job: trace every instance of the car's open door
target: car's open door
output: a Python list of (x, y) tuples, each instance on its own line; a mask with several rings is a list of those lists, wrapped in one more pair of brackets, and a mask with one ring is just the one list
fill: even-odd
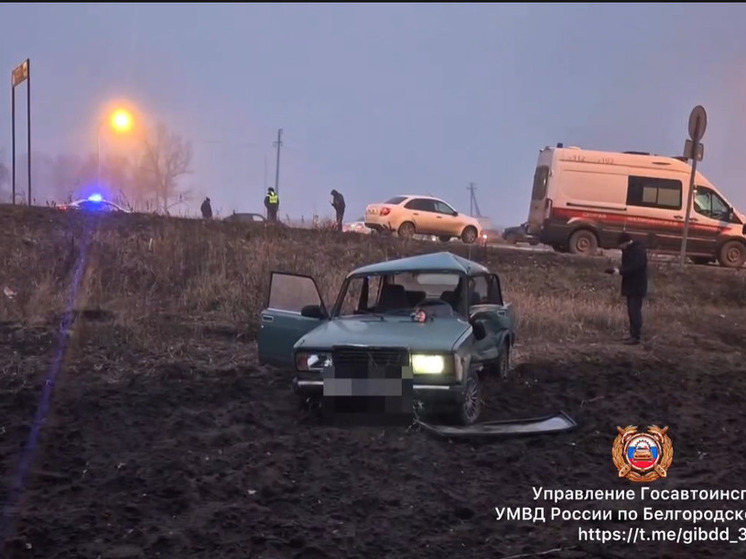
[(291, 352), (294, 344), (304, 335), (322, 323), (323, 318), (314, 318), (302, 316), (300, 311), (306, 306), (319, 306), (323, 317), (329, 316), (313, 277), (303, 275), (278, 272), (271, 272), (269, 292), (266, 308), (261, 312), (259, 333), (257, 342), (258, 350), (258, 357), (260, 364), (268, 364), (284, 368), (294, 369)]
[(511, 344), (515, 337), (515, 324), (516, 320), (515, 311), (511, 303), (504, 300), (499, 277), (497, 274), (490, 274), (490, 298), (496, 302), (499, 306), (497, 310), (497, 315), (501, 323), (508, 331), (511, 337)]

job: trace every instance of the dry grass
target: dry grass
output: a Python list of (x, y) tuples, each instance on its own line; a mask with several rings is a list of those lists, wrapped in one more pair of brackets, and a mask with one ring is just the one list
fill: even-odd
[[(250, 335), (256, 332), (258, 314), (266, 299), (270, 270), (285, 270), (314, 275), (327, 301), (334, 297), (344, 275), (356, 266), (417, 253), (448, 250), (469, 256), (470, 249), (456, 242), (446, 245), (319, 230), (305, 230), (139, 215), (88, 216), (41, 208), (5, 207), (0, 207), (0, 292), (7, 287), (16, 294), (12, 297), (0, 294), (0, 318), (30, 324), (57, 320), (70, 303), (75, 283), (73, 309), (104, 309), (113, 312), (118, 322), (144, 332), (167, 321), (232, 326)], [(521, 340), (537, 347), (558, 343), (602, 341), (623, 334), (626, 322), (619, 295), (619, 280), (601, 273), (607, 259), (580, 259), (558, 254), (472, 248), (470, 257), (483, 262), (500, 274), (506, 299), (513, 303), (519, 314)], [(713, 268), (689, 268), (683, 272), (674, 265), (656, 264), (651, 269), (651, 292), (645, 327), (659, 342), (703, 344), (717, 342), (730, 347), (742, 344), (746, 321), (746, 277), (743, 272)]]

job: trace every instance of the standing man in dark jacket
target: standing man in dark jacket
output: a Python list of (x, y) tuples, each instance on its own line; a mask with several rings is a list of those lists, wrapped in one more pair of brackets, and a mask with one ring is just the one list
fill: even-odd
[(209, 197), (206, 197), (202, 204), (200, 208), (203, 218), (208, 219), (212, 219), (212, 211), (210, 199)]
[(267, 211), (267, 220), (271, 222), (277, 222), (277, 215), (279, 204), (279, 197), (271, 186), (268, 190), (264, 200), (264, 204)]
[(336, 216), (337, 230), (342, 232), (343, 225), (343, 221), (345, 209), (345, 201), (343, 196), (335, 189), (331, 190), (331, 194), (333, 198), (331, 204), (334, 208), (336, 212)]
[(643, 300), (647, 294), (648, 281), (647, 274), (647, 252), (645, 246), (639, 241), (632, 240), (629, 234), (623, 232), (619, 235), (618, 242), (619, 247), (622, 251), (622, 262), (620, 268), (610, 268), (606, 270), (607, 273), (621, 275), (622, 279), (621, 288), (622, 297), (626, 297), (629, 321), (629, 337), (623, 342), (628, 345), (636, 345), (640, 343), (643, 320), (642, 315)]

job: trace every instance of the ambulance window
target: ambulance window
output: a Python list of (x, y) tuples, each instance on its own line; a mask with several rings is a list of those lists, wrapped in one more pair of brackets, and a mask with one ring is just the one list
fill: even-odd
[(547, 193), (547, 184), (549, 173), (549, 166), (540, 166), (536, 168), (532, 191), (532, 200), (541, 200), (545, 198)]
[(649, 187), (645, 186), (647, 187), (643, 187), (642, 201), (647, 204), (656, 204), (658, 196), (658, 189), (654, 187)]
[(694, 210), (701, 215), (716, 219), (727, 220), (729, 207), (719, 195), (709, 188), (698, 185), (696, 192), (694, 204)]
[(668, 209), (681, 209), (682, 205), (682, 183), (677, 180), (634, 176), (630, 176), (628, 180), (627, 205), (645, 207)]

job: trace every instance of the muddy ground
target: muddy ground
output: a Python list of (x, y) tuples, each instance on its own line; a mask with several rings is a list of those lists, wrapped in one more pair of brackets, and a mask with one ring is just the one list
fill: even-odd
[[(254, 366), (254, 343), (229, 331), (210, 335), (161, 332), (161, 346), (149, 348), (108, 324), (76, 326), (63, 357), (58, 357), (58, 328), (21, 328), (5, 323), (0, 329), (0, 435), (2, 502), (16, 505), (4, 511), (2, 558), (259, 558), (448, 557), (497, 558), (555, 550), (542, 558), (619, 557), (743, 557), (745, 542), (737, 544), (597, 543), (578, 541), (578, 526), (626, 530), (627, 526), (689, 528), (692, 524), (552, 521), (541, 523), (497, 521), (494, 507), (637, 508), (660, 505), (654, 502), (549, 503), (533, 501), (532, 486), (571, 489), (635, 488), (618, 477), (610, 455), (617, 425), (669, 425), (675, 454), (669, 478), (654, 483), (655, 488), (744, 488), (743, 396), (746, 383), (740, 353), (691, 351), (687, 358), (680, 347), (621, 348), (591, 345), (567, 351), (558, 359), (549, 348), (543, 362), (533, 350), (531, 361), (519, 364), (509, 382), (491, 390), (491, 417), (529, 417), (563, 409), (580, 423), (576, 432), (479, 444), (447, 441), (407, 428), (323, 427), (298, 413), (289, 394), (289, 379), (279, 372)], [(11, 488), (24, 459), (34, 418), (56, 363), (60, 365), (38, 441), (15, 501)], [(743, 503), (688, 503), (678, 503), (678, 508), (743, 507)], [(733, 523), (730, 534), (736, 539), (738, 524)]]

